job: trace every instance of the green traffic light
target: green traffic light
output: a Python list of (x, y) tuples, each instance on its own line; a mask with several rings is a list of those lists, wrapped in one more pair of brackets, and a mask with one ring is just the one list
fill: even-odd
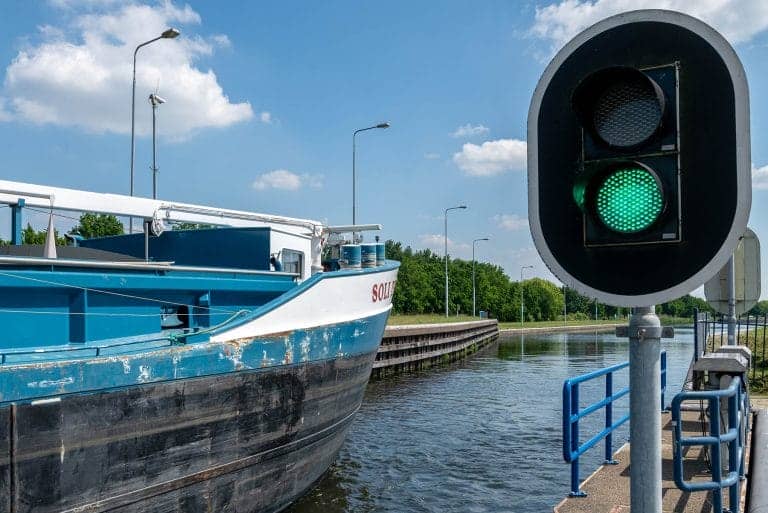
[(648, 228), (657, 220), (663, 209), (663, 197), (661, 188), (655, 177), (647, 170), (640, 167), (620, 168), (607, 177), (599, 187), (596, 197), (596, 210), (598, 216), (605, 226), (614, 231), (628, 234), (642, 231)]

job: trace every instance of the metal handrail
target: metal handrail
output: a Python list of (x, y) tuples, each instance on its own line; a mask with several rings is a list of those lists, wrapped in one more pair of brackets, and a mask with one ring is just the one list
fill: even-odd
[[(739, 513), (740, 501), (740, 484), (744, 474), (744, 427), (748, 421), (747, 406), (747, 397), (743, 390), (742, 379), (735, 375), (727, 389), (707, 391), (683, 392), (676, 395), (671, 404), (674, 439), (673, 455), (674, 459), (674, 479), (677, 486), (682, 490), (690, 492), (699, 491), (713, 491), (713, 513), (723, 513), (722, 496), (723, 488), (729, 488), (729, 513)], [(684, 481), (682, 448), (686, 446), (710, 446), (712, 481), (696, 482)], [(708, 413), (710, 421), (710, 435), (687, 437), (682, 436), (681, 406), (684, 401), (704, 401), (708, 401)], [(720, 411), (720, 399), (727, 399), (728, 413), (728, 426), (726, 432), (721, 432)], [(722, 476), (721, 447), (723, 443), (728, 443), (728, 473), (726, 477)]]
[[(630, 419), (630, 415), (626, 414), (616, 422), (613, 421), (613, 403), (628, 394), (630, 390), (628, 386), (614, 393), (613, 388), (613, 374), (629, 366), (629, 361), (608, 367), (565, 380), (563, 384), (563, 414), (562, 418), (563, 436), (563, 456), (565, 461), (571, 465), (571, 488), (569, 495), (575, 497), (586, 497), (586, 493), (580, 490), (579, 467), (579, 457), (605, 438), (604, 464), (616, 464), (613, 455), (612, 433)], [(605, 375), (605, 394), (602, 400), (596, 402), (580, 410), (579, 405), (579, 384)], [(606, 409), (604, 429), (584, 443), (579, 444), (579, 420), (602, 408)], [(664, 394), (666, 387), (666, 351), (661, 351), (661, 406), (664, 411)]]

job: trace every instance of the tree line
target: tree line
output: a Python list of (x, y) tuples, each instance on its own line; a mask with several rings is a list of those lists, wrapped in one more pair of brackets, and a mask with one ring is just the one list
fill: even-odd
[[(606, 319), (626, 316), (628, 309), (602, 304), (569, 288), (564, 289), (548, 280), (533, 278), (520, 281), (510, 279), (498, 264), (475, 262), (476, 311), (484, 310), (492, 317), (504, 322), (519, 322), (521, 318), (521, 301), (524, 305), (525, 321), (550, 321), (562, 319), (565, 310), (569, 319), (575, 320), (595, 318)], [(393, 299), (393, 314), (437, 314), (445, 312), (445, 258), (428, 249), (416, 250), (390, 239), (386, 244), (387, 258), (400, 261), (401, 265)], [(472, 314), (472, 262), (459, 259), (449, 259), (448, 267), (449, 283), (449, 311), (451, 315), (462, 314)], [(692, 317), (696, 308), (702, 311), (713, 311), (703, 299), (688, 295), (657, 307), (657, 313), (678, 317)]]
[[(524, 305), (525, 321), (542, 321), (562, 319), (565, 309), (569, 320), (581, 320), (594, 318), (605, 319), (626, 316), (628, 309), (602, 304), (569, 288), (564, 289), (553, 283), (540, 278), (532, 278), (520, 282), (509, 278), (498, 264), (475, 262), (476, 312), (483, 311), (503, 322), (519, 322), (521, 317), (521, 298)], [(387, 258), (401, 262), (397, 284), (393, 298), (393, 312), (397, 314), (442, 314), (445, 310), (445, 258), (427, 249), (414, 251), (410, 246), (403, 247), (402, 243), (388, 239), (386, 243)], [(449, 310), (450, 314), (472, 314), (472, 262), (459, 259), (449, 259)], [(84, 213), (70, 233), (87, 238), (124, 234), (124, 227), (114, 215)], [(692, 317), (696, 310), (714, 312), (704, 299), (687, 295), (657, 307), (657, 313), (677, 317)], [(45, 244), (46, 230), (36, 230), (28, 223), (22, 234), (22, 243), (27, 244)], [(749, 313), (753, 315), (768, 315), (768, 301), (760, 301)], [(208, 228), (208, 225), (180, 224), (173, 229), (193, 229)], [(67, 241), (55, 231), (56, 245), (66, 245)], [(8, 241), (0, 240), (0, 245), (7, 245)]]

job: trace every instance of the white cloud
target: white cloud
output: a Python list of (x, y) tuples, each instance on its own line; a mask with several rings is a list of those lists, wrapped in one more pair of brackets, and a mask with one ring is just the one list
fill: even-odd
[(452, 133), (451, 132), (451, 137), (458, 138), (463, 138), (479, 136), (487, 134), (490, 129), (482, 125), (478, 125), (474, 126), (469, 123), (459, 127)]
[(273, 120), (272, 119), (271, 113), (269, 112), (264, 111), (259, 114), (260, 121), (266, 124), (271, 124)]
[[(445, 251), (445, 239), (444, 235), (438, 234), (421, 234), (419, 238), (420, 243), (429, 249), (430, 249), (441, 254)], [(448, 243), (449, 254), (454, 251), (465, 250), (472, 247), (468, 244), (464, 243), (458, 243), (449, 238)]]
[(621, 12), (634, 10), (652, 8), (680, 11), (698, 18), (711, 25), (725, 36), (731, 43), (735, 44), (747, 41), (768, 27), (768, 2), (763, 0), (578, 0), (565, 0), (544, 7), (536, 8), (535, 21), (530, 31), (533, 36), (550, 41), (554, 52), (582, 30), (602, 19)]
[(125, 134), (130, 132), (130, 92), (134, 49), (139, 43), (153, 39), (170, 26), (181, 27), (182, 35), (174, 40), (160, 40), (138, 50), (136, 73), (136, 133), (140, 135), (151, 133), (151, 116), (147, 96), (159, 87), (159, 92), (168, 102), (161, 107), (158, 133), (179, 139), (207, 127), (222, 127), (249, 120), (255, 115), (248, 102), (233, 103), (225, 94), (214, 72), (194, 67), (198, 57), (212, 55), (215, 47), (229, 46), (228, 38), (221, 34), (205, 37), (195, 35), (189, 26), (201, 24), (201, 17), (189, 6), (178, 7), (169, 1), (154, 5), (100, 1), (73, 2), (69, 0), (59, 0), (53, 3), (64, 9), (62, 26), (43, 26), (37, 35), (38, 42), (21, 49), (6, 70), (2, 94), (6, 99), (5, 116), (0, 109), (0, 118), (10, 118), (34, 123), (73, 126), (95, 133), (111, 132)]
[(508, 231), (517, 231), (527, 229), (529, 225), (528, 219), (514, 214), (499, 214), (490, 219), (497, 224), (497, 226)]
[(760, 190), (768, 190), (768, 165), (758, 168), (753, 165), (752, 166), (752, 183), (754, 188)]
[(12, 115), (7, 109), (7, 100), (0, 96), (0, 122), (9, 121), (12, 119)]
[(527, 147), (526, 142), (514, 139), (501, 139), (493, 141), (488, 141), (479, 146), (471, 143), (463, 144), (462, 151), (453, 154), (453, 161), (466, 174), (474, 176), (493, 176), (509, 170), (520, 171), (524, 170), (526, 166), (526, 157)]
[(300, 175), (284, 169), (278, 169), (264, 173), (258, 176), (252, 185), (254, 189), (262, 191), (269, 189), (274, 189), (294, 191), (303, 187), (322, 188), (323, 175), (318, 175), (302, 174)]

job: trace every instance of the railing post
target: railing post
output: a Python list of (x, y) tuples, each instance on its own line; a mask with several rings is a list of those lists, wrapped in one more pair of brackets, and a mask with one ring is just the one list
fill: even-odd
[(699, 326), (700, 322), (699, 315), (699, 311), (697, 307), (694, 310), (694, 334), (693, 332), (694, 338), (694, 362), (698, 361), (699, 357), (699, 347), (700, 343), (699, 338)]
[[(610, 430), (605, 437), (605, 445), (604, 464), (610, 464), (614, 465), (618, 463), (617, 461), (613, 459), (612, 444), (612, 433)], [(605, 407), (605, 428), (610, 429), (613, 424), (613, 414), (612, 407), (613, 401), (609, 401)], [(608, 399), (613, 396), (613, 372), (606, 373), (605, 388), (605, 398)]]
[[(739, 386), (735, 394), (728, 398), (728, 426), (729, 430), (734, 429), (737, 431), (736, 437), (732, 440), (728, 442), (729, 460), (729, 476), (740, 471), (740, 466), (739, 461), (741, 450), (741, 430), (739, 425), (741, 385)], [(740, 479), (736, 478), (734, 484), (729, 487), (729, 506), (731, 513), (739, 513), (740, 491)]]
[[(718, 513), (722, 513), (722, 489), (720, 485), (722, 481), (721, 450), (719, 443), (717, 446), (711, 446), (710, 452), (712, 479), (718, 486), (713, 491), (713, 512)], [(720, 438), (720, 403), (719, 399), (709, 400), (710, 436)]]
[(667, 382), (667, 355), (666, 351), (662, 351), (660, 356), (661, 362), (661, 411), (664, 412), (668, 411), (665, 405), (665, 393)]
[[(571, 496), (582, 496), (587, 495), (579, 490), (580, 485), (579, 472), (579, 456), (573, 459), (571, 466)], [(577, 452), (579, 447), (579, 439), (578, 418), (570, 423), (571, 436), (571, 445), (570, 449), (572, 453)], [(571, 398), (570, 410), (578, 415), (579, 409), (579, 387), (578, 383), (573, 383), (571, 390)]]

